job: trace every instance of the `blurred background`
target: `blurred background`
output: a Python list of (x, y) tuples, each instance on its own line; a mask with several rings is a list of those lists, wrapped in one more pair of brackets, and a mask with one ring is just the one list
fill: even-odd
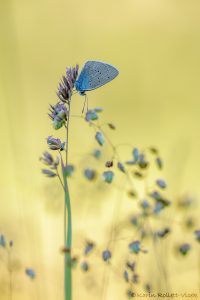
[[(15, 247), (14, 254), (18, 268), (14, 274), (14, 300), (62, 299), (63, 295), (62, 270), (63, 257), (60, 251), (62, 244), (62, 215), (63, 203), (61, 190), (56, 180), (50, 180), (41, 175), (39, 158), (46, 147), (46, 137), (55, 133), (47, 116), (48, 106), (57, 102), (56, 95), (57, 86), (67, 66), (72, 66), (77, 63), (82, 67), (86, 60), (100, 60), (113, 64), (121, 72), (115, 80), (102, 88), (89, 93), (89, 107), (102, 106), (105, 110), (102, 119), (116, 124), (117, 130), (112, 135), (113, 143), (128, 143), (140, 147), (157, 146), (165, 162), (164, 175), (169, 185), (168, 194), (172, 201), (185, 194), (191, 194), (196, 200), (195, 214), (199, 214), (198, 201), (200, 189), (199, 179), (200, 127), (199, 115), (200, 107), (200, 87), (199, 83), (200, 69), (200, 1), (153, 0), (99, 1), (84, 0), (70, 1), (57, 0), (32, 1), (0, 0), (0, 133), (1, 137), (0, 158), (0, 232), (10, 239), (14, 239)], [(81, 251), (81, 239), (88, 238), (95, 239), (100, 244), (105, 242), (107, 229), (111, 221), (111, 212), (115, 204), (115, 195), (109, 188), (104, 188), (100, 191), (87, 184), (80, 183), (78, 175), (70, 180), (71, 187), (74, 233), (74, 251)], [(87, 164), (87, 154), (95, 145), (93, 131), (80, 120), (74, 118), (71, 123), (70, 134), (70, 161), (76, 164)], [(177, 261), (172, 261), (170, 266), (173, 291), (181, 291), (183, 285), (188, 293), (198, 290), (199, 283), (198, 270), (198, 248), (182, 269)], [(74, 299), (93, 299), (101, 294), (101, 279), (96, 288), (92, 280), (97, 279), (102, 267), (93, 268), (95, 276), (86, 279), (81, 272), (74, 276)], [(119, 295), (118, 281), (114, 279), (103, 299), (126, 299), (122, 290)], [(2, 276), (0, 285), (1, 299), (8, 299), (6, 272), (1, 262), (0, 268)], [(72, 103), (74, 113), (80, 114), (84, 99), (77, 94)], [(23, 274), (26, 267), (35, 268), (37, 275), (36, 280), (32, 281)], [(152, 277), (153, 266), (148, 261), (142, 271)], [(132, 153), (130, 149), (122, 150), (122, 154)], [(179, 232), (174, 239), (179, 241)]]

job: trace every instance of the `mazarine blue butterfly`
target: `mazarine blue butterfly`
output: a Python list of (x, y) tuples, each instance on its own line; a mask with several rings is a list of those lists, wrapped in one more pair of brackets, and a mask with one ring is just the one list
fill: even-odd
[(87, 61), (84, 66), (76, 82), (75, 83), (75, 87), (78, 92), (82, 95), (85, 95), (85, 92), (88, 91), (99, 88), (112, 80), (119, 74), (119, 71), (113, 66), (107, 63), (98, 61)]

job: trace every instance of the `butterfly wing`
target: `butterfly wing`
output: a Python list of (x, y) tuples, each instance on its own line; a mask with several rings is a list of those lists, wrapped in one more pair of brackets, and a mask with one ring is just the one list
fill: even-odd
[(107, 83), (114, 79), (119, 73), (119, 71), (113, 66), (109, 64), (103, 62), (95, 61), (89, 61), (87, 62), (86, 62), (80, 74), (76, 83), (76, 89), (81, 92), (88, 91), (95, 89), (102, 86)]

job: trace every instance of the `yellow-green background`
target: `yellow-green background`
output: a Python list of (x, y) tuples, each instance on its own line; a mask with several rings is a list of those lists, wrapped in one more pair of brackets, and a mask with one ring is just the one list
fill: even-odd
[[(55, 94), (58, 83), (66, 67), (78, 63), (82, 66), (85, 61), (95, 59), (108, 62), (116, 66), (120, 72), (118, 78), (108, 85), (89, 94), (89, 106), (101, 106), (105, 108), (104, 119), (114, 122), (118, 131), (112, 135), (114, 142), (129, 142), (140, 147), (155, 145), (160, 149), (165, 162), (164, 174), (169, 184), (169, 194), (173, 200), (185, 193), (193, 194), (198, 200), (199, 191), (200, 115), (200, 16), (200, 1), (152, 0), (100, 0), (54, 1), (0, 0), (0, 177), (0, 232), (15, 240), (16, 257), (20, 258), (23, 267), (32, 266), (37, 272), (37, 280), (33, 283), (25, 277), (22, 270), (16, 274), (15, 299), (44, 299), (53, 300), (62, 299), (62, 256), (59, 252), (62, 242), (62, 199), (58, 187), (41, 175), (38, 158), (46, 146), (45, 138), (53, 132), (47, 113), (48, 104), (57, 102)], [(95, 202), (102, 198), (93, 193), (93, 199), (87, 207), (83, 200), (88, 196), (91, 200), (90, 185), (81, 185), (77, 193), (75, 179), (72, 179), (73, 203), (75, 246), (80, 247), (79, 238), (85, 235), (103, 241), (103, 228), (111, 221), (109, 212), (113, 207), (113, 203), (109, 202), (99, 207)], [(80, 120), (73, 120), (70, 135), (71, 142), (70, 155), (73, 162), (80, 162), (81, 157), (94, 145), (91, 131)], [(180, 290), (183, 286), (190, 292), (197, 289), (196, 258), (195, 253), (188, 263), (190, 267), (180, 271), (176, 265), (172, 265), (174, 290)], [(80, 273), (75, 280), (74, 286), (76, 299), (93, 299), (99, 295), (100, 285), (92, 290), (85, 288), (84, 278)], [(83, 101), (82, 97), (74, 97), (73, 112), (80, 113)], [(112, 287), (107, 299), (118, 299), (117, 285)], [(94, 273), (98, 278), (98, 268)], [(4, 292), (2, 300), (7, 299)], [(190, 281), (192, 275), (195, 279)], [(82, 191), (84, 195), (81, 200)]]

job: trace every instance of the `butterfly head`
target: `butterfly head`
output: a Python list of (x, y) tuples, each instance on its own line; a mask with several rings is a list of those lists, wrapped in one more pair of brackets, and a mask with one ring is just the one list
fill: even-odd
[(78, 91), (81, 96), (85, 96), (85, 91), (81, 90), (81, 86), (79, 81), (77, 80), (75, 83), (75, 87), (77, 91)]

